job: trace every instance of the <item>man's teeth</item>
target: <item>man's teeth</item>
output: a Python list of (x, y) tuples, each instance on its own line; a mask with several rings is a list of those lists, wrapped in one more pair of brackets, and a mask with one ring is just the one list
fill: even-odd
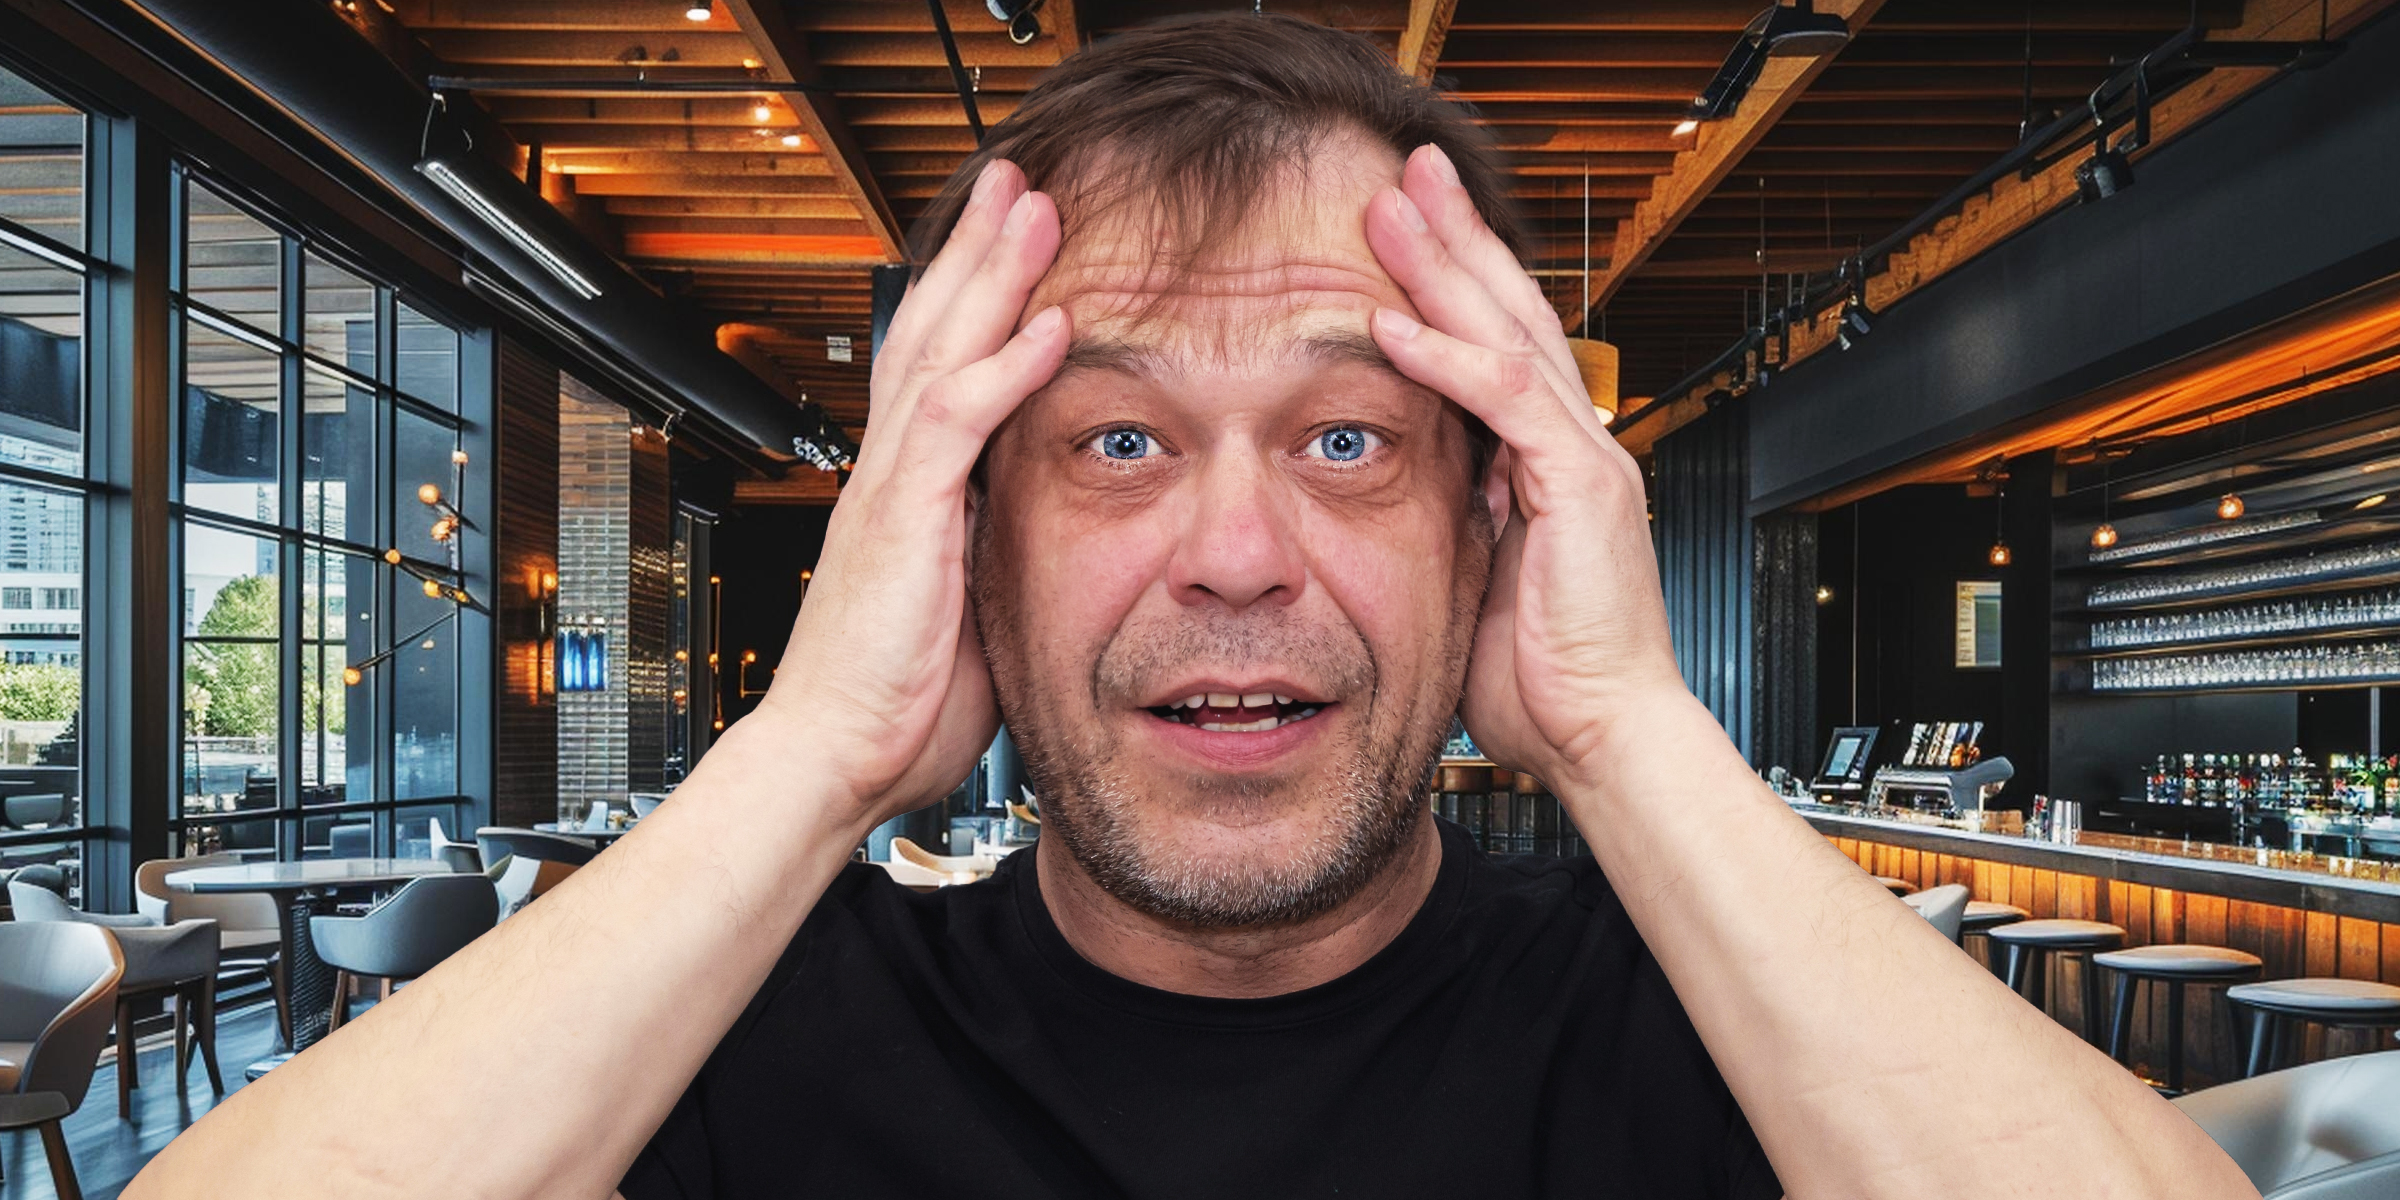
[[(1219, 693), (1196, 694), (1167, 706), (1167, 715), (1172, 719), (1207, 730), (1225, 732), (1253, 732), (1266, 731), (1315, 715), (1322, 706), (1309, 704), (1287, 712), (1277, 710), (1290, 709), (1294, 702), (1290, 696), (1269, 692), (1247, 694)], [(1256, 718), (1242, 721), (1198, 720), (1201, 709), (1212, 710), (1212, 715), (1231, 711), (1256, 710)]]

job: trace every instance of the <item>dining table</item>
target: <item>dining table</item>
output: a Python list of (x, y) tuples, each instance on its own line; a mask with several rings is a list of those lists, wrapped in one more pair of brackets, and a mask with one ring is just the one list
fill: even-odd
[(283, 862), (262, 862), (188, 869), (166, 875), (167, 887), (198, 894), (261, 893), (275, 897), (280, 915), (280, 939), (291, 1030), (290, 1047), (251, 1064), (244, 1073), (253, 1081), (323, 1038), (329, 1029), (334, 973), (315, 953), (309, 927), (310, 918), (330, 909), (335, 897), (344, 892), (392, 888), (423, 876), (454, 873), (446, 863), (434, 859), (336, 858)]

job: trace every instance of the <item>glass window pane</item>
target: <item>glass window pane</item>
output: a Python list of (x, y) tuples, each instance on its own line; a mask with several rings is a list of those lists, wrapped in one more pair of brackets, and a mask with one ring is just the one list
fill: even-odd
[(434, 484), (443, 499), (454, 504), (457, 470), (452, 454), (459, 448), (458, 431), (405, 410), (396, 413), (393, 491), (395, 508), (396, 544), (406, 555), (430, 562), (449, 563), (449, 547), (432, 535), (443, 514), (420, 499), (422, 486)]
[[(82, 391), (83, 277), (6, 246), (0, 246), (0, 460), (68, 474), (80, 474)], [(0, 148), (0, 197), (5, 197), (7, 160)]]
[[(355, 381), (311, 365), (303, 374), (303, 433), (302, 528), (332, 538), (365, 541), (372, 539), (372, 497), (375, 394)], [(353, 527), (346, 512), (354, 500), (361, 505), (361, 520)]]
[(421, 588), (404, 586), (398, 589), (392, 626), (405, 640), (384, 667), (392, 672), (395, 799), (412, 799), (457, 795), (456, 740), (458, 721), (457, 605), (450, 600), (427, 597)]
[(279, 405), (282, 357), (189, 319), (185, 324), (184, 499), (187, 506), (272, 522), (278, 517)]
[(303, 281), (306, 292), (303, 311), (304, 345), (308, 352), (372, 379), (377, 376), (375, 325), (375, 287), (344, 268), (310, 253), (304, 258)]
[(448, 412), (457, 410), (459, 337), (456, 332), (404, 304), (397, 306), (397, 385), (399, 390)]
[(7, 824), (19, 828), (71, 825), (79, 797), (79, 731), (82, 682), (82, 497), (77, 493), (0, 483), (0, 789), (15, 794), (5, 802)]
[(234, 853), (252, 861), (273, 860), (276, 856), (275, 821), (271, 816), (185, 826), (181, 835), (178, 857), (186, 857), (222, 853)]
[(472, 842), (472, 830), (463, 830), (456, 804), (438, 804), (398, 808), (393, 813), (393, 857), (428, 859), (434, 856), (432, 838), (434, 823), (438, 821), (444, 838), (451, 843)]
[(186, 295), (271, 335), (281, 333), (281, 268), (284, 240), (279, 234), (201, 183), (192, 182), (188, 185), (185, 242)]
[(373, 669), (362, 670), (357, 684), (348, 683), (345, 671), (375, 654), (376, 633), (372, 610), (377, 565), (374, 560), (345, 553), (308, 548), (303, 551), (300, 688), (301, 794), (302, 804), (329, 804), (373, 799)]
[(185, 644), (183, 650), (183, 815), (272, 808), (276, 802), (280, 697), (278, 546), (274, 541), (187, 522), (184, 541)]
[(83, 247), (85, 117), (82, 113), (0, 67), (0, 218), (9, 219), (73, 247)]

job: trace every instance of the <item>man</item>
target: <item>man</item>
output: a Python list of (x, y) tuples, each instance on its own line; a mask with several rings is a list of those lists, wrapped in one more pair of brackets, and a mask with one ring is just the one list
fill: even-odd
[[(2008, 993), (1768, 795), (1679, 679), (1669, 649), (1636, 468), (1597, 423), (1550, 310), (1501, 237), (1506, 207), (1475, 128), (1357, 39), (1278, 17), (1197, 20), (1120, 37), (1061, 66), (971, 160), (929, 218), (933, 260), (896, 316), (875, 367), (871, 428), (772, 694), (637, 833), (497, 931), (227, 1104), (169, 1147), (127, 1195), (587, 1196), (1016, 1195), (2234, 1196), (2252, 1194), (2227, 1158), (2145, 1086)], [(947, 792), (992, 734), (996, 700), (1039, 788), (1048, 836), (988, 882), (919, 898), (845, 858), (874, 824)], [(1598, 863), (1493, 863), (1427, 814), (1422, 789), (1454, 711), (1493, 757), (1545, 779), (1595, 847)]]

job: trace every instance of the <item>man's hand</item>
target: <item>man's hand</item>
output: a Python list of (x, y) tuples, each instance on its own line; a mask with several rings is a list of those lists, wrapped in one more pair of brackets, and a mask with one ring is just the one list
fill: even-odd
[(1410, 156), (1400, 185), (1375, 197), (1366, 216), (1369, 243), (1424, 317), (1423, 323), (1391, 309), (1377, 311), (1375, 339), (1401, 371), (1482, 419), (1504, 443), (1487, 485), (1500, 535), (1484, 614), (1473, 649), (1462, 716), (1477, 745), (1497, 761), (1557, 783), (1589, 778), (1613, 717), (1664, 701), (1690, 704), (1669, 643), (1638, 467), (1600, 425), (1553, 310), (1538, 287), (1481, 219), (1446, 156), (1430, 145)]
[(1011, 336), (1033, 288), (1055, 257), (1061, 234), (1051, 198), (1029, 190), (1015, 165), (996, 160), (986, 168), (950, 239), (899, 307), (873, 368), (869, 422), (859, 460), (833, 513), (813, 583), (782, 660), (797, 669), (780, 676), (752, 719), (789, 728), (840, 783), (858, 824), (867, 825), (933, 801), (963, 778), (996, 732), (997, 710), (966, 602), (967, 478), (989, 435), (1020, 402), (1056, 374), (1070, 337), (1063, 310), (1048, 308)]

